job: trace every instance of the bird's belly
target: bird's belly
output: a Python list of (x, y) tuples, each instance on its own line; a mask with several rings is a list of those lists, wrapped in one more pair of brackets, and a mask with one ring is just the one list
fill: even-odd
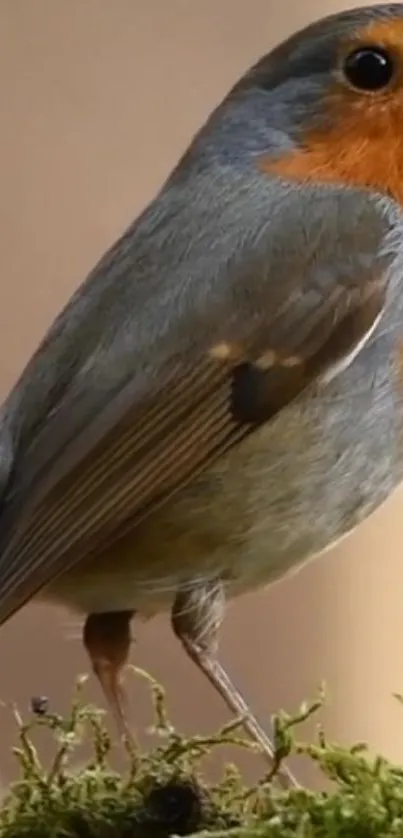
[(369, 349), (344, 373), (331, 384), (306, 394), (218, 462), (156, 513), (113, 547), (54, 583), (44, 594), (85, 612), (132, 608), (147, 616), (168, 607), (180, 581), (194, 577), (208, 578), (220, 573), (227, 581), (229, 595), (266, 584), (284, 575), (349, 532), (385, 499), (401, 479), (403, 467), (402, 428), (402, 387), (390, 354), (386, 351), (380, 360), (378, 346), (376, 355)]

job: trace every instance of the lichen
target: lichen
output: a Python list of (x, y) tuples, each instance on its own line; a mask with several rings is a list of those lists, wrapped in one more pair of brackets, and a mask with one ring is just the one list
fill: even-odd
[[(210, 736), (185, 737), (173, 728), (166, 714), (164, 689), (145, 672), (135, 670), (149, 682), (154, 710), (154, 727), (158, 744), (147, 753), (136, 746), (127, 749), (127, 771), (122, 775), (109, 766), (111, 743), (101, 710), (84, 702), (83, 679), (79, 680), (70, 711), (65, 717), (52, 712), (42, 698), (34, 700), (31, 716), (25, 722), (14, 707), (18, 739), (14, 753), (19, 762), (20, 776), (8, 791), (0, 810), (0, 838), (164, 838), (175, 835), (205, 835), (209, 838), (337, 838), (403, 838), (403, 769), (380, 757), (371, 758), (364, 744), (347, 748), (328, 742), (320, 725), (314, 743), (300, 743), (296, 737), (301, 723), (320, 710), (324, 699), (323, 692), (313, 703), (303, 705), (294, 716), (281, 712), (272, 719), (276, 754), (275, 767), (254, 786), (247, 786), (235, 765), (227, 765), (219, 783), (209, 783), (203, 773), (203, 758), (214, 749), (229, 743), (239, 748), (255, 748), (240, 733), (241, 720), (235, 720)], [(276, 775), (283, 762), (293, 753), (303, 753), (315, 761), (329, 782), (327, 791), (314, 791), (304, 788), (282, 791), (276, 782)], [(32, 740), (33, 730), (41, 725), (51, 730), (55, 744), (54, 757), (50, 768), (43, 765)], [(92, 746), (92, 757), (80, 768), (74, 767), (74, 754), (85, 738)]]

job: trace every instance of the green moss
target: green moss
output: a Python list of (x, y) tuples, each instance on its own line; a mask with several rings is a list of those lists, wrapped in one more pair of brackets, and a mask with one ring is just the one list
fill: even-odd
[[(299, 724), (320, 709), (323, 696), (310, 705), (303, 706), (294, 717), (281, 713), (273, 719), (277, 768), (253, 787), (246, 787), (235, 766), (227, 766), (221, 781), (214, 785), (207, 783), (202, 772), (202, 758), (214, 748), (231, 742), (241, 748), (254, 747), (239, 735), (240, 721), (231, 723), (210, 737), (185, 738), (172, 728), (165, 712), (164, 691), (145, 672), (136, 671), (150, 682), (155, 715), (155, 729), (159, 736), (158, 745), (147, 754), (136, 748), (128, 752), (128, 769), (125, 776), (116, 773), (107, 765), (111, 746), (101, 711), (83, 702), (81, 679), (70, 713), (65, 718), (50, 712), (40, 704), (26, 723), (15, 710), (19, 741), (14, 753), (20, 764), (20, 778), (10, 789), (0, 812), (0, 838), (164, 838), (170, 835), (206, 834), (211, 838), (292, 838), (370, 838), (403, 837), (403, 769), (382, 758), (371, 759), (363, 745), (347, 749), (327, 742), (321, 727), (314, 744), (297, 743), (296, 738)], [(329, 792), (313, 792), (303, 788), (282, 792), (275, 782), (276, 772), (286, 757), (295, 752), (308, 754), (331, 782)], [(50, 769), (45, 769), (32, 742), (32, 730), (39, 726), (51, 728), (55, 743), (54, 761)], [(79, 770), (71, 768), (73, 752), (87, 736), (94, 750), (91, 760)]]

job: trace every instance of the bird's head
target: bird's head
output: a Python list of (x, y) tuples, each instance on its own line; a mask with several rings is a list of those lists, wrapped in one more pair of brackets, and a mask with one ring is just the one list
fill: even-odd
[(204, 148), (225, 160), (247, 155), (261, 170), (303, 181), (348, 183), (353, 186), (368, 187), (387, 194), (403, 204), (403, 3), (361, 8), (333, 15), (309, 26), (291, 37), (255, 64), (233, 88), (199, 135), (198, 152)]

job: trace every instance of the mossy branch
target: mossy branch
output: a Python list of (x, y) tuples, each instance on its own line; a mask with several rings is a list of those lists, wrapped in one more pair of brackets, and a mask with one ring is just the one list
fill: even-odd
[[(145, 671), (133, 668), (137, 676), (147, 680), (150, 687), (154, 716), (152, 731), (158, 736), (157, 745), (145, 754), (138, 746), (127, 751), (127, 770), (123, 776), (112, 770), (109, 764), (111, 742), (101, 710), (85, 703), (83, 695), (84, 678), (79, 678), (69, 714), (65, 717), (51, 711), (43, 698), (33, 699), (33, 712), (25, 722), (14, 706), (13, 711), (17, 726), (18, 743), (14, 751), (20, 767), (20, 778), (11, 786), (0, 811), (0, 838), (163, 838), (175, 835), (205, 835), (213, 838), (389, 838), (403, 835), (403, 769), (380, 757), (370, 759), (366, 746), (361, 743), (348, 749), (328, 742), (322, 727), (318, 726), (316, 741), (312, 743), (297, 742), (296, 734), (301, 724), (320, 710), (324, 700), (323, 690), (314, 702), (302, 705), (295, 715), (280, 713), (272, 719), (276, 754), (274, 767), (253, 787), (246, 786), (236, 766), (228, 764), (219, 783), (210, 785), (202, 774), (202, 759), (214, 749), (226, 744), (257, 750), (255, 746), (240, 735), (241, 720), (232, 721), (214, 734), (207, 736), (184, 737), (172, 725), (167, 714), (164, 689)], [(283, 792), (277, 786), (275, 780), (284, 760), (291, 755), (301, 753), (309, 756), (332, 783), (329, 791), (315, 792), (302, 788)], [(44, 767), (31, 738), (36, 727), (46, 727), (54, 735), (55, 751), (50, 770)], [(73, 753), (86, 737), (92, 744), (92, 757), (79, 770), (73, 767)]]

